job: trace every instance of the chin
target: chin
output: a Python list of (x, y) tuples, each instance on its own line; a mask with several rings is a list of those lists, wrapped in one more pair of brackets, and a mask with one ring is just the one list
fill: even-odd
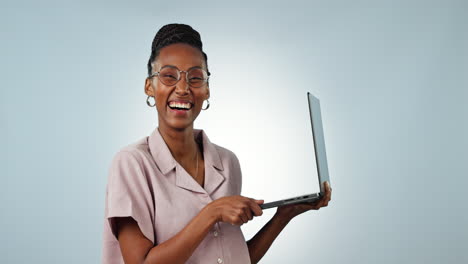
[(193, 122), (189, 122), (186, 120), (172, 120), (168, 122), (166, 122), (167, 127), (178, 131), (182, 131), (188, 128), (194, 127), (193, 126)]

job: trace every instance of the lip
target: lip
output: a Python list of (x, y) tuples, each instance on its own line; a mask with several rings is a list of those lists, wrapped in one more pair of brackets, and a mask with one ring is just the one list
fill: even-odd
[(181, 110), (173, 109), (168, 106), (169, 111), (175, 114), (175, 116), (187, 116), (188, 112), (192, 110), (191, 109), (187, 110)]

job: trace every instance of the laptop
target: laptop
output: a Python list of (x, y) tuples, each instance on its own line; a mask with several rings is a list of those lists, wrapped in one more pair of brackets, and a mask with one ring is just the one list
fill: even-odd
[(307, 95), (309, 110), (310, 117), (312, 129), (312, 133), (314, 145), (315, 156), (317, 171), (318, 178), (320, 186), (320, 192), (295, 197), (267, 203), (260, 205), (261, 208), (264, 209), (272, 208), (290, 204), (309, 202), (313, 202), (319, 199), (325, 195), (325, 189), (324, 182), (327, 181), (330, 183), (328, 169), (325, 147), (324, 136), (321, 116), (320, 103), (319, 99), (308, 92)]

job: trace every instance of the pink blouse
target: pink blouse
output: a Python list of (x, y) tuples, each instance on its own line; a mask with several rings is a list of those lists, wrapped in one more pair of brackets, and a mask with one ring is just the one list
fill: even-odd
[[(137, 223), (142, 232), (155, 246), (171, 238), (187, 225), (199, 212), (205, 206), (212, 201), (225, 196), (239, 195), (241, 191), (241, 172), (239, 162), (234, 153), (210, 142), (203, 130), (194, 130), (194, 136), (198, 137), (201, 132), (205, 166), (205, 184), (204, 188), (195, 181), (173, 157), (157, 127), (149, 137), (145, 137), (135, 143), (121, 149), (114, 157), (110, 167), (106, 191), (103, 241), (102, 264), (117, 264), (124, 263), (115, 231), (114, 217), (132, 217)], [(229, 223), (217, 222), (186, 263), (211, 263), (224, 264), (250, 263), (249, 253), (245, 239), (239, 226), (233, 226)]]

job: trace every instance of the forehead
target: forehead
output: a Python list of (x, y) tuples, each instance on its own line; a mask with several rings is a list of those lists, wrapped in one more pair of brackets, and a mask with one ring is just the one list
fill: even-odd
[(195, 66), (199, 66), (205, 68), (205, 65), (203, 55), (198, 49), (187, 44), (181, 43), (175, 43), (167, 46), (161, 49), (155, 65), (159, 68), (158, 69), (166, 65), (171, 65), (175, 66), (181, 70), (186, 70), (190, 68)]

